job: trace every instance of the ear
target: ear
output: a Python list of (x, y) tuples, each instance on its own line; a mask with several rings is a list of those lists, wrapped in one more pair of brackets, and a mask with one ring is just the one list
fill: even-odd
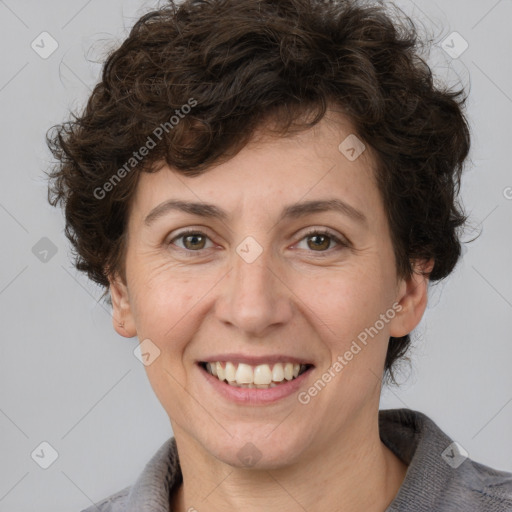
[(434, 265), (434, 259), (429, 260), (423, 260), (415, 262), (413, 272), (409, 279), (400, 281), (396, 301), (402, 309), (397, 308), (397, 313), (390, 323), (390, 336), (395, 337), (401, 337), (408, 334), (420, 323), (427, 305), (429, 277), (422, 275), (421, 271), (425, 271), (430, 273)]
[(117, 333), (124, 337), (130, 338), (136, 336), (137, 333), (131, 307), (128, 289), (125, 283), (117, 276), (113, 277), (109, 277), (110, 287), (110, 293), (112, 301), (113, 311), (113, 326)]

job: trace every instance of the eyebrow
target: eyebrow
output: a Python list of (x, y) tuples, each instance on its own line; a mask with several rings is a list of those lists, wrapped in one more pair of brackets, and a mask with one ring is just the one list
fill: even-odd
[[(321, 212), (336, 211), (362, 224), (368, 224), (368, 220), (363, 213), (347, 203), (337, 198), (321, 200), (313, 200), (301, 202), (289, 205), (283, 208), (278, 223), (284, 220), (297, 219), (315, 213)], [(222, 221), (226, 221), (230, 218), (227, 212), (213, 204), (201, 202), (190, 202), (178, 200), (167, 200), (154, 208), (146, 217), (144, 223), (148, 226), (171, 211), (178, 211), (201, 217), (218, 219)]]

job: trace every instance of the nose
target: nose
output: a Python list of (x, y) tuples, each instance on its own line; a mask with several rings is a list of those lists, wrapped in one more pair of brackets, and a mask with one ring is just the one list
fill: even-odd
[(259, 338), (267, 336), (271, 331), (284, 325), (292, 318), (293, 312), (292, 299), (293, 295), (284, 280), (284, 275), (273, 260), (267, 248), (251, 263), (233, 251), (232, 267), (228, 274), (223, 280), (223, 292), (218, 296), (215, 309), (217, 318), (224, 323), (236, 328), (241, 333)]

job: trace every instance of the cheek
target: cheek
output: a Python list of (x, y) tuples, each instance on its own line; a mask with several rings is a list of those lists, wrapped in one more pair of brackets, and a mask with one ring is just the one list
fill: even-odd
[(304, 312), (318, 327), (332, 346), (338, 346), (341, 350), (364, 329), (375, 323), (381, 313), (385, 313), (388, 306), (390, 294), (386, 289), (387, 285), (377, 267), (372, 268), (358, 266), (358, 268), (346, 268), (331, 272), (323, 277), (309, 278), (304, 277), (298, 278), (293, 288), (300, 300), (305, 306)]
[(163, 273), (158, 277), (140, 281), (141, 285), (137, 292), (135, 307), (135, 319), (137, 331), (140, 340), (149, 339), (157, 346), (160, 352), (159, 356), (145, 369), (152, 388), (165, 409), (177, 418), (188, 415), (191, 404), (188, 395), (183, 393), (183, 388), (187, 388), (189, 384), (187, 349), (198, 328), (198, 316), (200, 312), (201, 300), (212, 286), (206, 278), (196, 280), (173, 274), (169, 272), (170, 276)]
[(148, 280), (144, 286), (143, 282), (136, 296), (135, 305), (135, 315), (138, 333), (151, 338), (159, 345), (163, 344), (174, 337), (174, 333), (179, 331), (186, 322), (187, 316), (191, 315), (195, 305), (200, 298), (200, 289), (191, 284), (189, 279), (176, 277), (167, 277), (156, 280)]

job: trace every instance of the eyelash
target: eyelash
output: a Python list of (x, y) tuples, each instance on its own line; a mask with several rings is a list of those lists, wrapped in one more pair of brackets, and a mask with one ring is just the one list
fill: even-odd
[[(345, 248), (349, 247), (349, 243), (342, 240), (328, 230), (324, 229), (313, 229), (304, 234), (300, 241), (305, 239), (314, 235), (321, 235), (326, 236), (334, 241), (341, 247)], [(175, 241), (190, 235), (198, 235), (203, 236), (209, 239), (208, 235), (198, 230), (188, 230), (178, 234), (167, 244), (170, 245)], [(178, 249), (185, 253), (188, 256), (193, 256), (207, 249), (202, 249), (195, 251), (178, 247)], [(334, 249), (329, 249), (325, 251), (319, 251), (315, 257), (325, 257), (330, 255), (330, 252)], [(318, 251), (310, 251), (314, 253)]]

